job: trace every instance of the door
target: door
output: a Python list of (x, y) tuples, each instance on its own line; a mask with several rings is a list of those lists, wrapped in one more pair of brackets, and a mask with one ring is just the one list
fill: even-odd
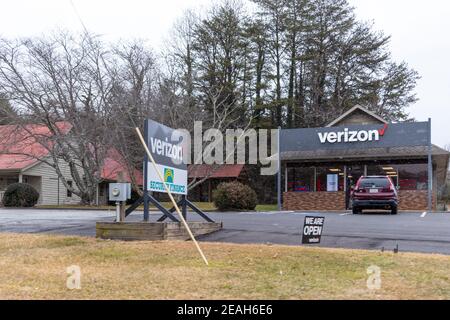
[(351, 209), (351, 191), (355, 186), (357, 182), (361, 176), (364, 176), (365, 172), (365, 166), (363, 165), (349, 165), (351, 166), (347, 166), (346, 189), (346, 207), (347, 209)]

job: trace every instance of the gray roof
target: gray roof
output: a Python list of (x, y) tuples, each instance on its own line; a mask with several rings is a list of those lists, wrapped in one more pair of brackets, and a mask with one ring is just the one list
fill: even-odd
[(359, 105), (355, 105), (355, 106), (334, 120), (325, 127), (331, 127), (335, 125), (356, 111), (359, 110), (369, 115), (375, 119), (376, 119), (382, 123), (388, 123), (386, 120), (367, 109)]
[[(354, 160), (356, 158), (387, 158), (385, 157), (394, 158), (413, 158), (426, 157), (428, 154), (428, 148), (425, 146), (414, 146), (410, 147), (400, 147), (378, 148), (354, 149), (339, 149), (335, 150), (331, 149), (320, 149), (308, 151), (297, 151), (281, 152), (281, 161), (310, 160), (329, 160), (350, 159)], [(437, 146), (433, 145), (432, 155), (437, 156), (439, 155), (449, 157), (450, 153), (447, 151)]]

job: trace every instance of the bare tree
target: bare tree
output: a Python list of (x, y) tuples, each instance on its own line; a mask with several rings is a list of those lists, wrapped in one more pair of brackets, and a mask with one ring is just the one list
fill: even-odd
[(163, 112), (156, 107), (154, 102), (156, 98), (160, 79), (159, 73), (154, 55), (151, 49), (146, 46), (144, 41), (137, 40), (116, 45), (113, 50), (115, 61), (115, 68), (110, 71), (111, 80), (114, 84), (111, 93), (112, 114), (110, 124), (110, 133), (111, 143), (121, 156), (121, 161), (129, 174), (134, 189), (137, 193), (142, 194), (137, 181), (134, 172), (138, 172), (136, 168), (142, 168), (144, 154), (141, 146), (135, 135), (135, 127), (142, 127), (146, 118), (152, 118), (159, 117)]
[[(97, 186), (102, 180), (101, 171), (108, 148), (109, 137), (108, 126), (111, 110), (108, 102), (112, 84), (106, 75), (108, 67), (107, 54), (99, 40), (87, 34), (75, 36), (63, 32), (44, 38), (23, 39), (10, 41), (0, 40), (0, 90), (7, 94), (18, 113), (15, 122), (25, 131), (49, 151), (49, 158), (39, 159), (55, 169), (66, 188), (81, 198), (82, 203), (92, 203), (95, 197)], [(36, 136), (28, 127), (31, 122), (47, 127), (50, 135)], [(70, 185), (62, 173), (62, 162), (69, 166), (74, 185)], [(70, 126), (70, 131), (63, 130), (57, 125), (62, 120)]]

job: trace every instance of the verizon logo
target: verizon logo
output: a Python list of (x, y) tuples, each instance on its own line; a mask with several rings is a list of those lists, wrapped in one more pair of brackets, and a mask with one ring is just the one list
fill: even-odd
[(171, 158), (178, 161), (182, 161), (183, 159), (183, 151), (182, 146), (180, 146), (174, 145), (168, 142), (166, 137), (166, 141), (163, 141), (159, 139), (151, 137), (150, 140), (151, 150), (153, 154), (156, 154)]
[(351, 143), (358, 142), (379, 141), (381, 136), (385, 136), (384, 135), (388, 127), (386, 123), (382, 129), (374, 130), (356, 130), (352, 131), (346, 128), (342, 131), (336, 132), (318, 132), (319, 139), (322, 144), (328, 143), (332, 144), (337, 143)]

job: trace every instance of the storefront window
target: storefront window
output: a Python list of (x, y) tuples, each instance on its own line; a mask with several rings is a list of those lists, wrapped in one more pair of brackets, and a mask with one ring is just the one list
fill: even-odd
[(424, 164), (406, 164), (398, 165), (397, 167), (399, 174), (399, 186), (401, 190), (428, 190), (428, 178), (427, 164), (423, 163)]
[(329, 166), (327, 167), (317, 167), (316, 190), (319, 192), (335, 192), (344, 190), (344, 166)]
[(385, 175), (390, 176), (393, 181), (395, 185), (399, 186), (400, 190), (427, 190), (427, 163), (415, 163), (411, 164), (396, 164), (374, 165), (367, 165), (367, 175)]
[(428, 190), (427, 180), (427, 163), (416, 163), (396, 162), (384, 164), (382, 163), (372, 164), (351, 164), (345, 169), (344, 165), (338, 165), (328, 164), (321, 166), (288, 167), (287, 172), (287, 190), (290, 192), (336, 192), (345, 190), (344, 186), (346, 182), (345, 175), (347, 171), (347, 181), (349, 188), (353, 187), (360, 176), (364, 175), (367, 169), (367, 175), (372, 176), (389, 176), (395, 185), (401, 190)]
[(387, 165), (368, 165), (367, 168), (367, 174), (370, 176), (389, 176), (392, 180), (395, 186), (399, 185), (398, 184), (398, 176), (397, 165), (385, 164)]
[(360, 177), (365, 175), (366, 173), (365, 168), (367, 167), (363, 164), (359, 163), (352, 163), (354, 164), (347, 165), (346, 171), (348, 180), (348, 187), (347, 191), (348, 191), (352, 188), (354, 188), (356, 184)]
[(314, 191), (314, 174), (315, 170), (311, 167), (292, 167), (288, 169), (288, 185), (287, 187), (289, 192), (309, 192)]

